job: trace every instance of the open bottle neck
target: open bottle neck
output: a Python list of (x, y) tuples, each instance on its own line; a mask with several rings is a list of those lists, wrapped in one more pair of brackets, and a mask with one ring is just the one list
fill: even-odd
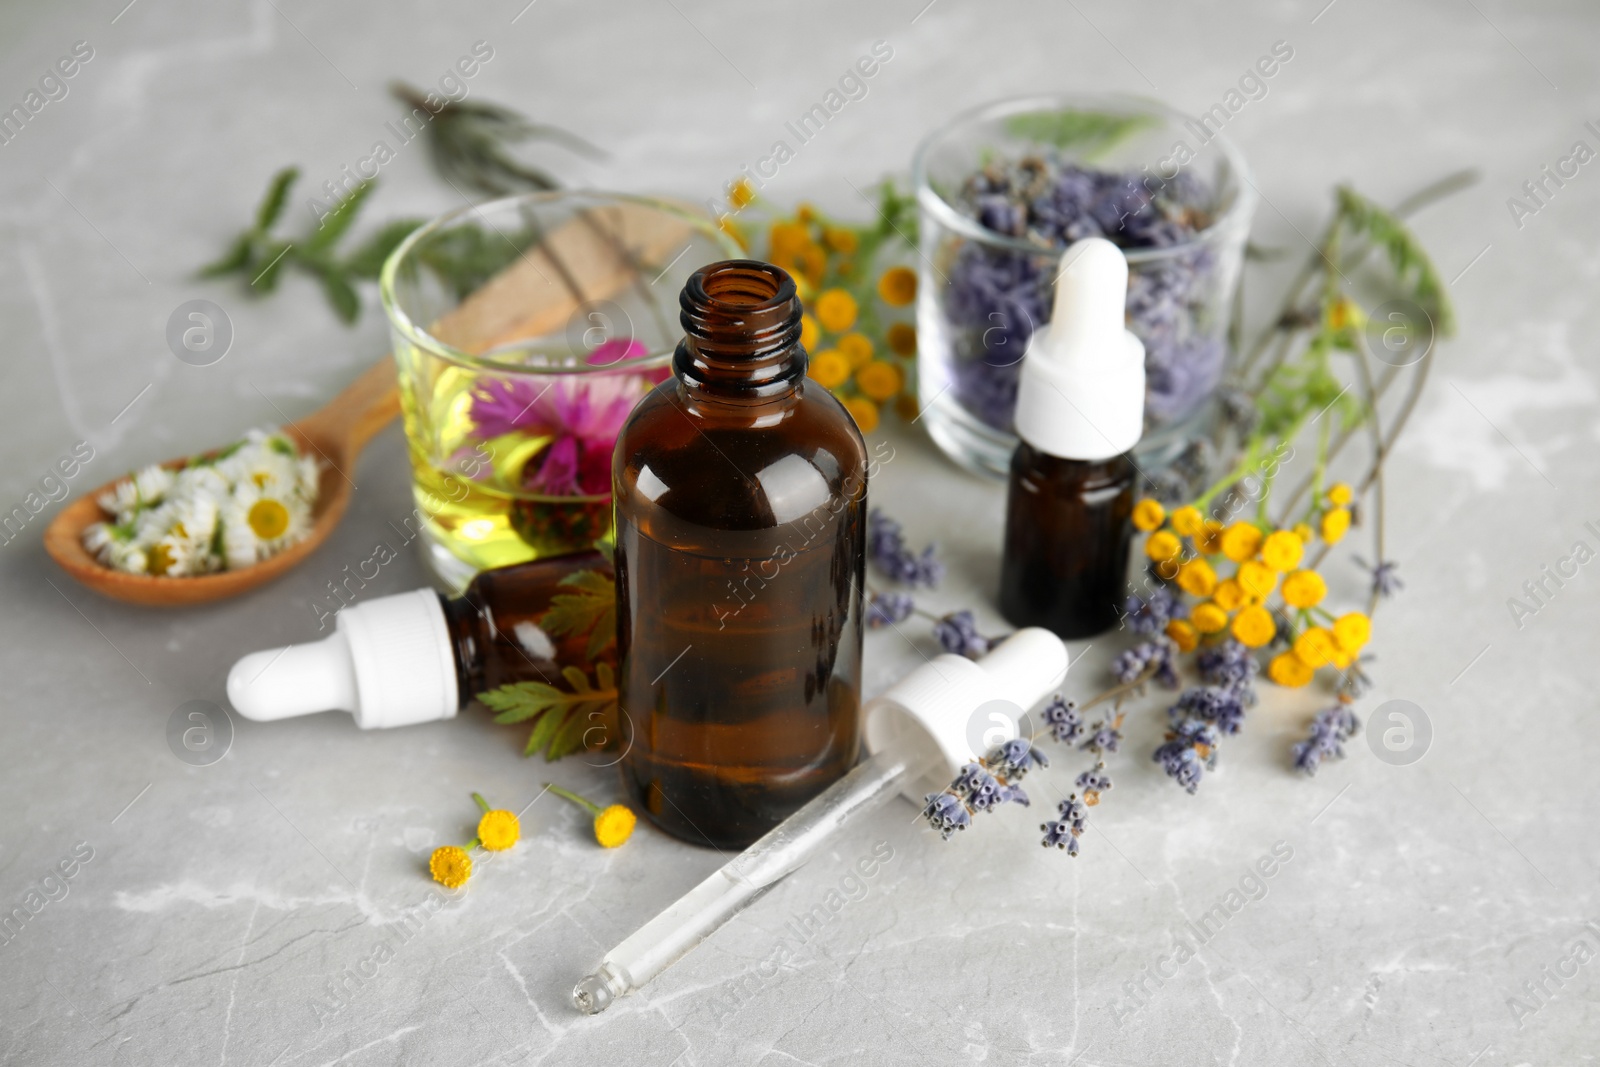
[(680, 320), (686, 333), (674, 356), (674, 372), (692, 400), (758, 405), (792, 398), (806, 370), (806, 355), (800, 343), (802, 307), (792, 278), (779, 267), (755, 260), (733, 260), (708, 265), (692, 274), (680, 296)]

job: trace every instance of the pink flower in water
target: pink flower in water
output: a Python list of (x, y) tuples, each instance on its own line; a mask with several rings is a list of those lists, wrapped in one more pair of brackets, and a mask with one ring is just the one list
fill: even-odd
[(587, 495), (609, 493), (611, 452), (618, 432), (648, 383), (636, 375), (605, 375), (592, 378), (491, 379), (483, 383), (473, 400), (472, 415), (482, 435), (489, 438), (516, 431), (536, 436), (551, 436), (550, 445), (531, 459), (523, 471), (525, 489), (552, 495)]

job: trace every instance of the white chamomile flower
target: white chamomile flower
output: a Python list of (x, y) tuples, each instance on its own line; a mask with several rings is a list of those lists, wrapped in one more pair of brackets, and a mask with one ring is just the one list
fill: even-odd
[(264, 447), (245, 447), (218, 465), (222, 472), (236, 488), (248, 485), (262, 491), (293, 492), (298, 482), (298, 471), (295, 459)]
[(235, 503), (230, 503), (223, 513), (221, 545), (224, 569), (233, 570), (250, 566), (258, 561), (260, 545), (248, 521), (247, 512)]
[(144, 548), (135, 540), (114, 541), (109, 551), (109, 565), (117, 570), (129, 573), (142, 574), (147, 573), (147, 558)]
[(219, 505), (227, 499), (231, 488), (228, 479), (212, 464), (203, 464), (187, 467), (178, 473), (174, 493), (179, 496), (196, 498), (203, 497), (210, 499)]
[(126, 478), (116, 483), (110, 490), (98, 496), (97, 501), (102, 511), (117, 518), (119, 523), (125, 523), (138, 507), (140, 502), (137, 489), (132, 478)]
[(82, 542), (86, 550), (103, 564), (110, 565), (113, 549), (118, 543), (128, 541), (131, 536), (131, 532), (104, 522), (97, 522), (86, 527), (82, 536)]
[(161, 503), (176, 484), (176, 476), (172, 471), (158, 465), (152, 465), (136, 473), (132, 479), (141, 506), (149, 506)]
[(193, 543), (188, 538), (169, 532), (154, 543), (145, 553), (148, 573), (159, 576), (182, 577), (197, 573), (199, 556)]
[(298, 493), (308, 505), (315, 503), (319, 493), (321, 470), (321, 464), (315, 456), (306, 455), (299, 458), (296, 462), (298, 473)]
[[(236, 488), (231, 507), (242, 519), (257, 542), (257, 559), (264, 559), (281, 551), (305, 537), (310, 528), (310, 509), (295, 493), (283, 491), (271, 483), (261, 489), (247, 483)], [(231, 549), (229, 554), (231, 566), (232, 554)]]

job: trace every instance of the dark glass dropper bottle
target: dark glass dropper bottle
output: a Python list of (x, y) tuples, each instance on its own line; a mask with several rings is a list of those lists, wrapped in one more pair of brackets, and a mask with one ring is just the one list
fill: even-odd
[(1001, 612), (1015, 626), (1044, 626), (1063, 638), (1087, 637), (1111, 629), (1118, 621), (1126, 582), (1136, 467), (1128, 454), (1142, 432), (1144, 384), (1142, 344), (1124, 326), (1128, 266), (1121, 252), (1107, 240), (1095, 238), (1077, 242), (1062, 257), (1051, 323), (1033, 333), (1023, 366), (1016, 419), (1019, 442), (1011, 461), (1000, 591)]
[[(612, 562), (596, 551), (532, 561), (478, 574), (458, 598), (448, 599), (430, 588), (353, 603), (336, 614), (334, 632), (323, 639), (249, 654), (233, 665), (226, 688), (234, 709), (249, 719), (270, 720), (329, 710), (349, 710), (361, 728), (385, 728), (451, 718), (478, 694), (514, 682), (559, 683), (563, 666), (589, 667), (588, 634), (551, 634), (540, 626), (556, 596), (575, 592), (566, 581), (589, 571), (588, 580), (611, 581)], [(557, 748), (583, 747), (597, 750), (617, 740), (603, 717), (568, 723), (571, 733), (559, 739)]]
[(690, 278), (680, 298), (684, 339), (676, 351), (673, 376), (642, 399), (619, 436), (614, 459), (619, 671), (624, 780), (635, 801), (660, 828), (687, 841), (722, 848), (743, 847), (762, 835), (851, 768), (858, 756), (866, 479), (866, 448), (853, 420), (836, 399), (805, 377), (806, 355), (800, 343), (801, 308), (792, 279), (778, 267), (754, 261), (730, 261), (703, 267)]

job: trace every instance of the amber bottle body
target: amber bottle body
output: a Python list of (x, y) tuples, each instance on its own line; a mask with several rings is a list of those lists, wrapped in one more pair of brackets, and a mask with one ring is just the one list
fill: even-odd
[[(560, 671), (565, 665), (588, 665), (586, 633), (554, 637), (539, 626), (555, 595), (574, 592), (572, 587), (560, 585), (563, 580), (582, 571), (593, 571), (610, 581), (613, 575), (612, 562), (599, 552), (587, 552), (533, 561), (480, 573), (457, 599), (442, 599), (455, 665), (462, 706), (478, 694), (508, 683), (535, 681), (560, 684)], [(607, 743), (604, 729), (588, 736), (585, 747), (598, 748)], [(610, 659), (609, 651), (600, 658)]]
[(1065, 638), (1081, 638), (1104, 632), (1118, 624), (1125, 592), (1136, 468), (1127, 454), (1104, 460), (1083, 461), (1050, 456), (1024, 441), (1014, 450), (1010, 470), (1000, 594), (1001, 611), (1014, 626), (1042, 626)]
[(805, 354), (799, 343), (800, 308), (789, 276), (769, 265), (737, 260), (705, 268), (692, 277), (681, 300), (686, 338), (677, 350), (673, 375), (639, 403), (618, 439), (614, 461), (619, 673), (624, 781), (634, 801), (656, 825), (685, 841), (721, 848), (739, 848), (756, 839), (848, 770), (858, 758), (867, 451), (854, 421), (832, 395), (805, 378)]

